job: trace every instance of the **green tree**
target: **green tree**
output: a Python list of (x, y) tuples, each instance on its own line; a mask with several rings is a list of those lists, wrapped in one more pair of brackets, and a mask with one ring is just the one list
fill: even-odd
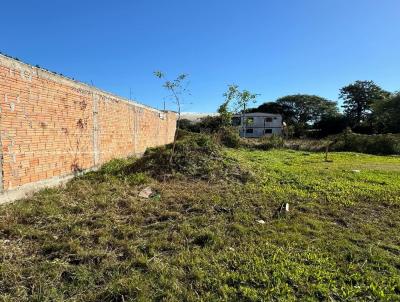
[(231, 124), (232, 116), (232, 112), (230, 112), (228, 107), (230, 102), (226, 101), (222, 104), (221, 104), (217, 111), (219, 113), (221, 121), (222, 126), (228, 126)]
[(381, 102), (376, 102), (372, 105), (373, 113), (373, 119), (374, 127), (378, 132), (389, 133), (400, 133), (400, 92), (394, 94), (390, 97), (380, 101)]
[[(181, 107), (183, 103), (185, 95), (189, 94), (187, 88), (188, 84), (187, 79), (188, 75), (183, 73), (179, 75), (172, 81), (166, 79), (164, 83), (163, 82), (163, 87), (171, 93), (170, 97), (172, 98), (177, 107), (178, 118), (177, 119), (177, 129), (179, 129), (181, 116)], [(177, 130), (175, 133), (170, 159), (170, 163), (172, 164), (178, 132)], [(154, 74), (157, 78), (161, 79), (165, 79), (166, 77), (164, 73), (160, 71), (155, 71)]]
[(257, 98), (260, 94), (253, 93), (247, 90), (240, 90), (238, 85), (232, 84), (229, 85), (227, 91), (222, 95), (226, 98), (224, 102), (220, 107), (224, 110), (230, 110), (236, 113), (244, 113), (247, 109), (251, 103), (255, 103)]
[(292, 106), (288, 106), (287, 104), (280, 104), (276, 102), (266, 102), (255, 108), (251, 108), (246, 111), (249, 112), (254, 112), (252, 113), (258, 112), (263, 113), (278, 114), (282, 115), (283, 121), (289, 122), (289, 123), (293, 124), (292, 119), (293, 121), (294, 112), (292, 108)]
[(222, 95), (225, 97), (225, 101), (220, 106), (217, 111), (220, 115), (221, 121), (222, 126), (229, 126), (231, 123), (232, 115), (233, 115), (231, 111), (230, 110), (230, 106), (232, 102), (232, 101), (236, 99), (239, 92), (238, 87), (238, 86), (233, 84), (228, 86), (228, 90)]
[(256, 103), (257, 97), (260, 95), (251, 92), (247, 90), (242, 90), (244, 91), (239, 91), (238, 96), (236, 100), (235, 106), (236, 112), (240, 112), (245, 113), (247, 108), (249, 107), (249, 104), (254, 103)]
[(322, 117), (322, 119), (314, 124), (313, 128), (319, 131), (318, 134), (321, 137), (325, 137), (329, 135), (336, 134), (338, 134), (344, 131), (348, 126), (348, 121), (345, 115), (338, 113), (339, 114), (328, 116)]
[(338, 110), (336, 102), (330, 101), (321, 97), (313, 95), (306, 95), (299, 94), (295, 95), (291, 95), (280, 98), (275, 102), (282, 110), (281, 114), (284, 116), (284, 120), (290, 125), (294, 126), (295, 130), (295, 135), (302, 135), (306, 129), (310, 128), (314, 124), (319, 122), (323, 118), (330, 116), (334, 116), (338, 114)]
[(287, 110), (288, 109), (283, 106), (275, 102), (266, 102), (255, 108), (251, 108), (247, 109), (247, 112), (255, 113), (256, 112), (266, 113), (277, 114), (281, 114), (283, 115)]
[[(227, 91), (223, 95), (225, 99), (224, 103), (219, 107), (218, 112), (220, 113), (222, 120), (222, 125), (230, 125), (231, 120), (232, 116), (232, 111), (235, 113), (239, 113), (244, 114), (251, 103), (255, 103), (257, 98), (260, 95), (246, 90), (241, 91), (238, 85), (232, 84), (229, 85)], [(246, 121), (243, 125), (244, 131), (246, 131)]]
[(344, 104), (343, 106), (345, 114), (349, 120), (352, 126), (356, 126), (366, 121), (369, 117), (371, 113), (372, 105), (377, 102), (382, 100), (389, 96), (389, 93), (385, 91), (377, 85), (372, 81), (357, 81), (340, 89), (340, 93), (339, 98), (343, 100)]

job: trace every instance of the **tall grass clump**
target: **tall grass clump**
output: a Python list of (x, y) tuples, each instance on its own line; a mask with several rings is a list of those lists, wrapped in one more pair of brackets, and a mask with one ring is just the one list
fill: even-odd
[(284, 144), (284, 140), (282, 136), (274, 135), (270, 136), (265, 136), (261, 138), (260, 137), (260, 142), (258, 146), (258, 149), (267, 150), (274, 149), (278, 149), (283, 148)]

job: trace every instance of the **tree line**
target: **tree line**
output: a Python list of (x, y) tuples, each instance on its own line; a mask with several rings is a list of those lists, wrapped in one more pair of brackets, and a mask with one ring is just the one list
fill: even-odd
[(372, 81), (357, 81), (340, 89), (339, 97), (343, 102), (343, 112), (340, 112), (337, 102), (329, 100), (319, 96), (299, 94), (284, 96), (272, 102), (266, 102), (255, 108), (246, 109), (246, 112), (260, 112), (281, 114), (288, 127), (290, 134), (297, 137), (304, 136), (317, 136), (322, 137), (333, 134), (339, 133), (348, 128), (355, 132), (365, 134), (388, 133), (400, 133), (400, 92), (387, 92)]
[[(338, 103), (316, 95), (298, 94), (281, 97), (274, 101), (264, 103), (254, 108), (249, 107), (260, 96), (247, 90), (240, 90), (238, 85), (231, 84), (223, 95), (225, 100), (218, 108), (219, 117), (204, 117), (200, 123), (194, 124), (187, 120), (180, 120), (179, 113), (178, 123), (180, 128), (197, 132), (201, 131), (214, 132), (221, 127), (229, 126), (233, 113), (254, 112), (281, 114), (287, 126), (287, 134), (292, 137), (322, 137), (340, 133), (347, 129), (363, 134), (375, 134), (400, 133), (400, 92), (388, 92), (372, 81), (356, 81), (340, 89), (339, 94), (343, 110), (339, 110)], [(183, 74), (173, 81), (166, 81), (164, 87), (171, 92), (178, 107), (178, 112), (180, 113), (181, 103), (187, 87), (184, 83), (188, 75)], [(162, 78), (164, 74), (155, 72), (156, 77)]]

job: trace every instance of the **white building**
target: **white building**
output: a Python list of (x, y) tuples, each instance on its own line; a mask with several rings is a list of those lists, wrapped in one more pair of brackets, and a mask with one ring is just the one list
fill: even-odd
[(258, 138), (267, 135), (283, 135), (283, 123), (281, 114), (257, 113), (246, 113), (244, 114), (238, 114), (233, 116), (232, 121), (233, 126), (237, 126), (240, 132), (240, 137)]

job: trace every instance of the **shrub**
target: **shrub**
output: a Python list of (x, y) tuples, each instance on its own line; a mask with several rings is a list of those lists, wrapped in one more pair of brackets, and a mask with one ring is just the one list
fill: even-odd
[(396, 155), (400, 154), (400, 135), (388, 134), (370, 135), (354, 133), (348, 130), (345, 132), (337, 135), (329, 136), (325, 140), (309, 139), (288, 140), (284, 142), (284, 147), (289, 149), (318, 152), (321, 151), (325, 151), (327, 145), (329, 145), (329, 151), (344, 151), (355, 152), (378, 155)]
[(238, 132), (236, 128), (230, 127), (223, 127), (218, 131), (217, 138), (219, 142), (219, 143), (227, 147), (232, 148), (237, 148), (241, 146), (241, 139)]
[(334, 136), (328, 138), (333, 142), (330, 149), (333, 151), (348, 151), (381, 155), (385, 155), (400, 154), (400, 135), (387, 134), (373, 135), (368, 135), (352, 133), (351, 131), (347, 131), (347, 132)]
[(191, 121), (187, 119), (181, 119), (179, 122), (179, 129), (182, 130), (193, 132), (200, 132), (200, 128), (199, 123)]
[(208, 116), (201, 118), (197, 125), (199, 128), (200, 132), (209, 133), (215, 133), (219, 131), (221, 129), (222, 125), (222, 120), (220, 116)]

